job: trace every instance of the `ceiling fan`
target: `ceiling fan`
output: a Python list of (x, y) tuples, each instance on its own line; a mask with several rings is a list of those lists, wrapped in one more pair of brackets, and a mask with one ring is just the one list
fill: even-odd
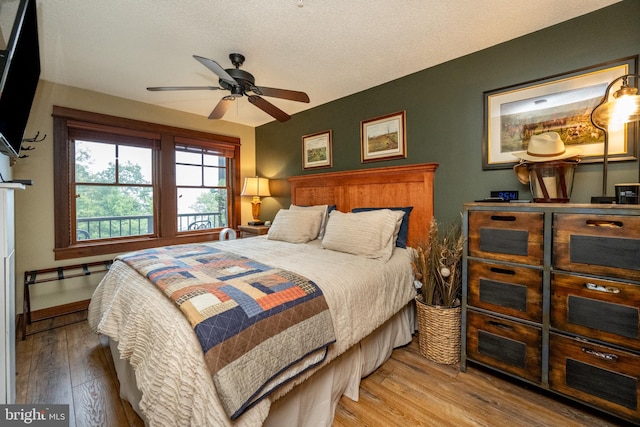
[(209, 119), (221, 119), (236, 98), (246, 96), (251, 103), (279, 121), (284, 122), (292, 117), (260, 96), (272, 97), (307, 103), (310, 102), (308, 95), (303, 92), (259, 86), (255, 86), (255, 77), (251, 74), (239, 68), (245, 61), (244, 55), (237, 53), (232, 53), (228, 56), (235, 68), (224, 69), (217, 62), (194, 54), (193, 57), (218, 76), (220, 86), (182, 86), (146, 87), (150, 91), (197, 90), (229, 90), (231, 94), (223, 97), (215, 107), (209, 116)]

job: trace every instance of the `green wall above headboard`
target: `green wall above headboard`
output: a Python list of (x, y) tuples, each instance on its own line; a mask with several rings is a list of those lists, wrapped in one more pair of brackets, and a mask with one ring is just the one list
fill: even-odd
[[(462, 203), (489, 196), (490, 190), (519, 190), (522, 198), (530, 198), (529, 189), (518, 182), (512, 169), (482, 171), (483, 108), (483, 92), (568, 72), (640, 53), (640, 1), (627, 0), (589, 14), (439, 65), (294, 115), (288, 123), (272, 122), (256, 128), (256, 162), (258, 174), (272, 179), (272, 192), (274, 197), (263, 200), (262, 219), (272, 219), (279, 208), (289, 206), (290, 200), (286, 177), (308, 173), (335, 171), (418, 163), (436, 162), (440, 165), (435, 178), (435, 213), (439, 220), (450, 221), (462, 212)], [(407, 159), (362, 164), (360, 160), (360, 122), (402, 110), (406, 111)], [(332, 129), (333, 168), (311, 171), (302, 171), (302, 136)], [(577, 168), (572, 202), (587, 203), (601, 188), (601, 163), (583, 164)], [(638, 181), (638, 161), (610, 162), (608, 183), (612, 194), (614, 182)], [(357, 73), (358, 64), (352, 68)]]

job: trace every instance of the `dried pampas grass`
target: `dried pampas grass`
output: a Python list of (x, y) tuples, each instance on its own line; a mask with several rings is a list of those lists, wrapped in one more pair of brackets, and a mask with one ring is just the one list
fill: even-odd
[(459, 304), (459, 294), (462, 283), (462, 265), (463, 241), (461, 220), (450, 224), (442, 230), (435, 218), (431, 219), (429, 233), (429, 241), (414, 248), (412, 263), (417, 281), (421, 282), (421, 293), (425, 304), (452, 307)]

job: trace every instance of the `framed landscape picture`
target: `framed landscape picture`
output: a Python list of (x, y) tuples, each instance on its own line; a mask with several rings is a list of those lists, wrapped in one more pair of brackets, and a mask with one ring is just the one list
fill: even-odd
[(331, 147), (332, 134), (331, 130), (327, 131), (317, 133), (303, 136), (302, 141), (303, 169), (306, 170), (310, 169), (332, 167), (332, 145)]
[(406, 158), (406, 138), (405, 125), (406, 119), (405, 110), (373, 119), (367, 120), (361, 122), (361, 163), (369, 162), (402, 158)]
[[(604, 133), (592, 124), (590, 114), (602, 99), (610, 82), (623, 75), (636, 72), (638, 56), (635, 56), (534, 81), (485, 92), (484, 101), (483, 169), (501, 169), (513, 167), (519, 160), (511, 153), (526, 150), (530, 136), (546, 132), (557, 132), (566, 146), (579, 146), (583, 152), (582, 162), (602, 162), (604, 147)], [(630, 160), (635, 158), (637, 140), (635, 139), (634, 124), (609, 129), (609, 160)], [(614, 92), (619, 86), (611, 89), (610, 93)]]

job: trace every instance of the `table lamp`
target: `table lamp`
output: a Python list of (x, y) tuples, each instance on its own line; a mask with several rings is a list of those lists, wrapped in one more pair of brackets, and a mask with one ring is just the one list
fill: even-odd
[[(604, 134), (603, 173), (603, 179), (602, 196), (596, 196), (592, 197), (592, 203), (613, 203), (616, 198), (607, 196), (608, 141), (608, 129), (610, 125), (615, 124), (620, 125), (640, 121), (640, 98), (637, 87), (629, 86), (628, 81), (630, 77), (635, 79), (637, 84), (640, 74), (626, 74), (615, 79), (609, 84), (600, 103), (595, 107), (591, 114), (591, 120), (595, 127), (602, 130)], [(620, 88), (613, 93), (613, 100), (609, 100), (609, 93), (612, 86), (622, 79), (622, 84)]]
[(261, 203), (260, 197), (264, 197), (271, 196), (269, 189), (269, 180), (266, 178), (261, 178), (257, 177), (245, 177), (243, 188), (241, 192), (241, 196), (252, 196), (252, 214), (253, 220), (247, 223), (250, 225), (262, 225), (265, 223), (259, 219)]

